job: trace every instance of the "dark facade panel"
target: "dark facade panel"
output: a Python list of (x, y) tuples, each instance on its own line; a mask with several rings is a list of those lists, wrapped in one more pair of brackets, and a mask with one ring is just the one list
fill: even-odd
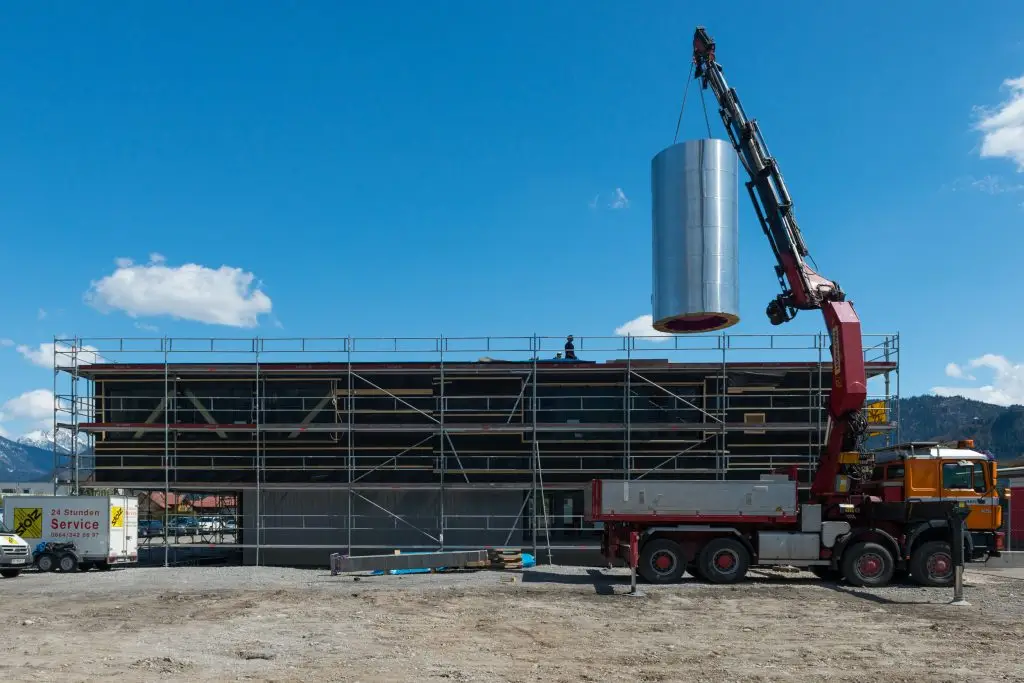
[(795, 465), (809, 472), (820, 444), (826, 420), (828, 365), (800, 364), (715, 365), (645, 364), (538, 365), (535, 379), (532, 364), (481, 363), (444, 366), (425, 364), (352, 364), (304, 364), (301, 373), (262, 365), (258, 381), (255, 366), (203, 367), (169, 365), (166, 375), (132, 367), (86, 368), (95, 381), (95, 424), (86, 427), (96, 434), (96, 483), (181, 484), (245, 485), (256, 482), (279, 484), (437, 484), (451, 481), (532, 485), (538, 461), (545, 484), (583, 484), (595, 477), (619, 477), (629, 468), (633, 477), (718, 477)]

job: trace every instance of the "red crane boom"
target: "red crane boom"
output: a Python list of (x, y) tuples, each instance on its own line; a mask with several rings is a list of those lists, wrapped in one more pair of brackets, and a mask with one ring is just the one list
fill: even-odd
[(854, 457), (844, 457), (844, 453), (858, 452), (866, 427), (863, 407), (868, 393), (860, 320), (839, 284), (817, 273), (808, 263), (810, 256), (794, 214), (792, 200), (776, 161), (769, 153), (756, 121), (747, 118), (735, 89), (728, 86), (715, 55), (715, 43), (703, 27), (696, 27), (693, 43), (694, 76), (700, 79), (702, 89), (711, 89), (719, 105), (719, 111), (733, 145), (749, 177), (746, 185), (760, 223), (777, 259), (776, 272), (783, 291), (767, 305), (766, 313), (774, 326), (792, 319), (799, 310), (820, 309), (831, 341), (832, 377), (828, 409), (829, 419), (826, 440), (811, 487), (812, 497), (828, 499), (838, 492), (843, 463), (856, 461)]

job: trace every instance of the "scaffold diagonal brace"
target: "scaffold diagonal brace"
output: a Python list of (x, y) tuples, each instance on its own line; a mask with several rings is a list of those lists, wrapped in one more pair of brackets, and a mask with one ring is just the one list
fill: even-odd
[(297, 437), (316, 417), (319, 413), (323, 411), (334, 398), (333, 394), (329, 394), (323, 397), (303, 419), (299, 424), (299, 428), (289, 434), (287, 438), (292, 439)]
[[(212, 425), (216, 425), (217, 423), (215, 419), (192, 392), (191, 390), (186, 389), (185, 392), (186, 396), (205, 420)], [(227, 434), (222, 430), (215, 430), (218, 436), (223, 439), (228, 439)]]
[(351, 493), (358, 497), (392, 517), (434, 541), (440, 544), (440, 540), (422, 529), (417, 527), (400, 516), (388, 510), (382, 506), (356, 491), (350, 489)]
[(409, 408), (421, 414), (436, 423), (440, 423), (440, 421), (429, 413), (413, 405), (387, 389), (380, 386), (368, 379), (362, 376), (358, 373), (352, 372), (352, 376), (357, 378), (374, 388), (383, 392)]
[(647, 383), (663, 391), (669, 395), (701, 413), (715, 422), (724, 423), (722, 420), (684, 398), (678, 395), (666, 388), (630, 369), (630, 374)]
[[(153, 424), (158, 417), (164, 412), (167, 404), (167, 398), (165, 395), (161, 400), (156, 407), (145, 420), (143, 424)], [(134, 433), (133, 438), (137, 439), (141, 438), (144, 433), (144, 430), (139, 430)]]

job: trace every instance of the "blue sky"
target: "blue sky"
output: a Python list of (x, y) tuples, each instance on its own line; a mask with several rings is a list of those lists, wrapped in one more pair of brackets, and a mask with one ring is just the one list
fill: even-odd
[[(1018, 313), (1024, 236), (1024, 89), (1024, 60), (1024, 4), (992, 1), (975, 7), (927, 2), (837, 4), (739, 2), (718, 6), (677, 3), (247, 3), (149, 2), (132, 6), (24, 3), (3, 9), (0, 37), (5, 96), (0, 101), (0, 222), (3, 226), (0, 314), (0, 426), (11, 435), (35, 426), (48, 395), (53, 375), (35, 351), (54, 336), (229, 336), (614, 335), (617, 327), (650, 311), (650, 158), (671, 142), (688, 65), (692, 27), (703, 23), (718, 42), (718, 57), (750, 116), (757, 119), (794, 195), (797, 215), (819, 269), (842, 284), (857, 306), (866, 331), (901, 333), (904, 396), (945, 387), (990, 400), (1024, 402), (1024, 318)], [(748, 203), (741, 197), (741, 321), (732, 333), (818, 332), (821, 316), (806, 312), (784, 328), (770, 328), (762, 308), (777, 293), (772, 257)], [(692, 91), (681, 138), (705, 136), (697, 92)], [(713, 109), (713, 134), (725, 136)]]

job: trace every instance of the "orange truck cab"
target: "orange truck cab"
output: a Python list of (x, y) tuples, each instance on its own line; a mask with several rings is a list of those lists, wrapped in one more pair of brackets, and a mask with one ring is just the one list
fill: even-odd
[(1002, 500), (997, 483), (997, 461), (988, 455), (974, 450), (973, 439), (954, 442), (915, 442), (900, 444), (875, 452), (872, 474), (865, 486), (865, 492), (887, 501), (928, 501), (959, 500), (971, 510), (966, 519), (965, 553), (967, 561), (977, 561), (999, 556), (1004, 547)]

